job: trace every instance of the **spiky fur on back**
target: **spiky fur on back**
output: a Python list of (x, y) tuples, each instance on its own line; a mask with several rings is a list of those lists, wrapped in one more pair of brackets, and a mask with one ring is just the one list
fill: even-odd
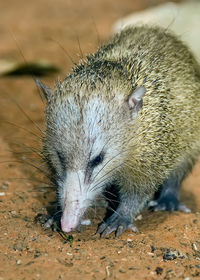
[[(99, 139), (97, 145), (108, 147), (107, 160), (116, 157), (106, 167), (106, 172), (102, 173), (108, 179), (116, 180), (123, 190), (135, 189), (135, 193), (140, 192), (147, 195), (152, 195), (154, 190), (167, 178), (172, 171), (187, 168), (196, 160), (200, 150), (199, 140), (200, 136), (200, 72), (198, 64), (186, 46), (174, 36), (162, 29), (152, 27), (142, 26), (140, 27), (128, 28), (114, 36), (109, 43), (102, 47), (94, 54), (87, 57), (86, 61), (75, 67), (62, 83), (58, 83), (55, 94), (51, 98), (47, 110), (47, 135), (46, 144), (48, 153), (52, 153), (52, 144), (63, 152), (66, 157), (67, 164), (70, 169), (80, 168), (84, 170), (86, 167), (85, 162), (94, 141), (94, 136)], [(143, 86), (147, 89), (143, 101), (143, 106), (136, 119), (132, 118), (131, 111), (127, 104), (128, 96), (139, 86)], [(87, 124), (83, 123), (83, 119), (87, 119)], [(51, 160), (56, 162), (56, 156)]]

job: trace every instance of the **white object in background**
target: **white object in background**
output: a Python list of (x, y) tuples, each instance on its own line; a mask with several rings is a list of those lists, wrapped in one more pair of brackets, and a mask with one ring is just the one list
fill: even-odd
[(118, 31), (129, 25), (143, 24), (158, 25), (173, 31), (183, 41), (190, 47), (197, 58), (200, 62), (200, 0), (193, 0), (177, 4), (170, 2), (163, 4), (157, 6), (143, 11), (134, 13), (126, 17), (119, 20), (115, 23), (113, 28), (114, 32)]

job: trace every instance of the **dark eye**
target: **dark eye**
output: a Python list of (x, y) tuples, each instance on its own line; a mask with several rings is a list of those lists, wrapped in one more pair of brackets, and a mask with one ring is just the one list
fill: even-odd
[(96, 167), (97, 166), (103, 162), (104, 158), (104, 153), (103, 152), (99, 154), (99, 155), (89, 162), (89, 167), (92, 168)]
[(61, 165), (64, 170), (66, 167), (66, 160), (64, 156), (63, 154), (62, 156), (62, 153), (58, 151), (57, 150), (57, 155)]

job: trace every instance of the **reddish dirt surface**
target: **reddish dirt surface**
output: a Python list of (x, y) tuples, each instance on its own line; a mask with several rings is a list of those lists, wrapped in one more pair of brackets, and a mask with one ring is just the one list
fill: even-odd
[[(200, 165), (197, 164), (191, 175), (185, 180), (181, 199), (192, 209), (192, 214), (178, 213), (142, 213), (142, 220), (136, 222), (140, 232), (136, 234), (127, 231), (118, 240), (112, 235), (103, 239), (94, 234), (98, 223), (102, 217), (101, 212), (91, 216), (94, 224), (81, 233), (72, 233), (74, 239), (73, 243), (67, 242), (56, 232), (50, 230), (44, 230), (40, 223), (35, 223), (35, 216), (40, 213), (45, 214), (50, 202), (55, 199), (54, 190), (47, 187), (39, 171), (34, 169), (31, 165), (39, 165), (43, 168), (37, 157), (32, 152), (41, 150), (40, 138), (42, 134), (37, 127), (44, 129), (44, 116), (43, 112), (45, 105), (40, 99), (32, 78), (28, 76), (1, 77), (0, 90), (1, 109), (0, 114), (0, 155), (1, 159), (0, 192), (1, 217), (0, 222), (1, 227), (0, 240), (0, 280), (7, 279), (174, 279), (200, 279), (200, 218)], [(23, 61), (16, 43), (11, 34), (14, 34), (26, 60), (47, 59), (59, 66), (62, 69), (58, 76), (62, 78), (71, 70), (72, 64), (66, 52), (77, 62), (81, 56), (78, 40), (84, 54), (94, 51), (99, 43), (105, 40), (111, 33), (112, 24), (119, 18), (137, 10), (145, 8), (157, 3), (159, 1), (106, 0), (96, 1), (46, 0), (40, 1), (8, 0), (1, 1), (0, 16), (0, 58), (12, 58)], [(57, 75), (42, 79), (50, 85), (54, 85)], [(33, 122), (29, 120), (21, 110), (20, 106), (29, 115)], [(55, 41), (59, 41), (66, 50), (65, 53)]]

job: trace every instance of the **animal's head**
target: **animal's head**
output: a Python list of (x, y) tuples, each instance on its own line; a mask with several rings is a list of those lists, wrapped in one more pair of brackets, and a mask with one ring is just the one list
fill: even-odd
[(104, 188), (113, 182), (120, 173), (120, 169), (124, 162), (126, 157), (129, 152), (127, 143), (133, 136), (133, 125), (137, 118), (138, 113), (142, 106), (142, 98), (145, 93), (145, 87), (138, 87), (126, 97), (113, 89), (111, 93), (106, 95), (103, 88), (88, 93), (88, 88), (83, 86), (74, 88), (66, 85), (66, 83), (59, 84), (54, 91), (37, 80), (37, 85), (43, 92), (47, 100), (46, 117), (46, 136), (44, 148), (44, 153), (53, 177), (58, 189), (59, 202), (63, 212), (61, 220), (62, 231), (69, 232), (78, 226), (85, 211), (92, 203), (98, 194), (102, 194)]

